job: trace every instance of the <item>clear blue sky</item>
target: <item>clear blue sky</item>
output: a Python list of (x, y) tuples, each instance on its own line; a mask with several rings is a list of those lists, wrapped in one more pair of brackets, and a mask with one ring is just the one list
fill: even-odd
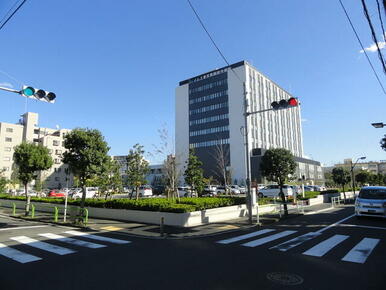
[[(186, 1), (182, 0), (81, 1), (77, 0), (29, 0), (0, 32), (0, 69), (25, 84), (54, 91), (58, 96), (55, 105), (28, 100), (28, 111), (40, 113), (40, 126), (54, 127), (57, 123), (62, 128), (89, 127), (101, 130), (109, 144), (113, 155), (127, 154), (129, 148), (138, 142), (151, 152), (153, 144), (160, 143), (157, 131), (164, 124), (174, 133), (174, 91), (179, 81), (225, 65), (200, 26)], [(301, 99), (302, 106), (304, 149), (307, 155), (328, 165), (346, 158), (365, 156), (370, 160), (386, 159), (386, 152), (380, 149), (379, 142), (386, 129), (374, 129), (369, 123), (386, 121), (386, 98), (375, 79), (337, 0), (320, 1), (294, 0), (289, 1), (217, 0), (191, 0), (230, 63), (246, 60), (285, 89)], [(15, 94), (0, 91), (0, 121), (15, 122), (25, 110), (25, 99)], [(343, 0), (365, 46), (372, 45), (370, 32), (359, 1)], [(384, 85), (386, 80), (375, 52), (368, 52)], [(375, 8), (375, 1), (367, 1), (380, 39), (381, 32)], [(4, 16), (16, 0), (1, 0), (0, 5), (0, 19)], [(0, 84), (8, 83), (17, 89), (22, 84), (0, 72)]]

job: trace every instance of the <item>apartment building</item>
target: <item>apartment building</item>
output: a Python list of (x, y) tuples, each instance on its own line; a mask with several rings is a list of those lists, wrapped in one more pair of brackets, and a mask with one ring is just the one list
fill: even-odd
[(45, 146), (48, 148), (54, 163), (52, 167), (48, 170), (40, 172), (39, 177), (46, 188), (54, 188), (73, 187), (73, 177), (68, 170), (68, 166), (62, 163), (62, 155), (65, 150), (63, 143), (63, 136), (72, 130), (66, 129), (55, 129), (39, 127), (38, 122), (39, 117), (37, 113), (27, 112), (21, 116), (19, 122), (14, 124), (12, 123), (0, 122), (0, 169), (3, 170), (3, 174), (7, 179), (11, 179), (15, 165), (13, 159), (14, 147), (20, 144), (24, 141), (37, 143)]
[[(382, 160), (378, 161), (372, 161), (358, 162), (355, 166), (355, 171), (359, 171), (362, 170), (370, 172), (374, 174), (378, 174), (378, 173), (382, 174), (386, 174), (386, 160)], [(343, 160), (343, 163), (339, 163), (334, 165), (334, 167), (331, 167), (330, 172), (335, 167), (342, 167), (351, 170), (351, 166), (356, 162), (350, 158), (348, 158)]]
[[(218, 176), (216, 152), (221, 149), (226, 157), (226, 167), (232, 177), (232, 181), (243, 184), (246, 176), (246, 167), (244, 139), (244, 83), (247, 92), (248, 112), (270, 109), (272, 102), (290, 98), (293, 96), (276, 84), (246, 61), (242, 61), (237, 63), (190, 78), (180, 82), (175, 93), (175, 136), (176, 156), (180, 159), (179, 164), (184, 164), (188, 157), (189, 148), (194, 148), (197, 155), (202, 162), (205, 176)], [(298, 165), (297, 174), (301, 177), (319, 182), (323, 181), (323, 174), (320, 163), (305, 157), (303, 151), (303, 140), (301, 124), (301, 108), (299, 107), (276, 111), (267, 111), (262, 113), (250, 115), (249, 120), (249, 144), (251, 160), (251, 171), (252, 179), (261, 182), (260, 161), (266, 149), (275, 148), (285, 148), (292, 152)]]

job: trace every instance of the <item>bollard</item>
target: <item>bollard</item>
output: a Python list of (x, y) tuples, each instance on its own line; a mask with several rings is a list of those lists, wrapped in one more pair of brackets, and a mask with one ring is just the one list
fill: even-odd
[(85, 226), (87, 225), (88, 221), (88, 209), (85, 208), (84, 211), (84, 218), (83, 222)]
[(58, 222), (58, 208), (56, 207), (54, 207), (54, 222)]
[(16, 205), (17, 204), (13, 203), (13, 206), (12, 215), (14, 215), (15, 217), (16, 213)]
[(160, 236), (163, 237), (164, 237), (164, 217), (161, 217), (160, 224)]
[(35, 207), (32, 203), (31, 205), (31, 218), (34, 218), (35, 214)]

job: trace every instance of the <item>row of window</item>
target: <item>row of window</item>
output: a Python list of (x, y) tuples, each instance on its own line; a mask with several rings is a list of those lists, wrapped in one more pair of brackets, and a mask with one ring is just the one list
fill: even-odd
[(222, 79), (211, 83), (205, 84), (201, 86), (189, 89), (189, 93), (192, 93), (204, 91), (218, 86), (226, 85), (227, 83), (227, 79)]
[(224, 102), (224, 103), (213, 104), (213, 105), (203, 107), (191, 110), (189, 112), (190, 115), (201, 113), (218, 109), (228, 107), (228, 102)]
[(221, 127), (216, 127), (199, 130), (193, 131), (190, 132), (190, 136), (197, 136), (202, 135), (215, 133), (229, 131), (229, 126), (219, 126)]
[(10, 171), (10, 168), (8, 167), (3, 167), (3, 171), (8, 172), (6, 171)]
[(7, 152), (11, 152), (12, 148), (10, 147), (4, 147), (4, 151)]
[(13, 128), (6, 128), (6, 132), (8, 133), (12, 133), (13, 132)]
[(201, 102), (205, 101), (210, 100), (224, 96), (225, 96), (229, 93), (228, 92), (227, 90), (224, 90), (222, 91), (207, 95), (197, 98), (191, 99), (189, 100), (189, 104), (192, 104)]
[(217, 140), (214, 140), (202, 142), (194, 143), (190, 144), (190, 148), (194, 148), (205, 147), (214, 146), (218, 145), (229, 144), (229, 139), (221, 139)]
[[(60, 146), (60, 141), (58, 140), (53, 140), (53, 146)], [(12, 142), (12, 138), (10, 137), (5, 137), (5, 142)], [(33, 142), (38, 143), (41, 141), (38, 139), (33, 139)], [(64, 142), (62, 142), (62, 146), (64, 146)]]
[(11, 161), (12, 159), (12, 157), (6, 156), (4, 156), (3, 159), (3, 161)]
[(220, 114), (222, 115), (217, 115), (204, 118), (193, 120), (189, 122), (190, 126), (195, 125), (201, 124), (218, 121), (221, 120), (227, 119), (229, 118), (229, 114)]

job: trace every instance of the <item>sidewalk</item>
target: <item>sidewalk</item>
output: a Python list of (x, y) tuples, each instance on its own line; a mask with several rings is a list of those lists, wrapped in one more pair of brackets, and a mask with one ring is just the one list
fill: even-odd
[[(253, 216), (253, 225), (249, 225), (247, 217), (240, 218), (223, 222), (214, 223), (188, 228), (165, 226), (161, 229), (160, 225), (154, 225), (120, 221), (89, 218), (87, 223), (86, 230), (104, 232), (113, 232), (141, 237), (154, 238), (175, 238), (179, 239), (214, 235), (234, 231), (247, 229), (260, 226), (256, 224), (256, 216)], [(294, 218), (303, 215), (303, 211), (298, 212), (296, 206), (289, 206), (289, 216), (280, 218), (279, 213), (271, 214), (267, 214), (260, 216), (259, 221), (261, 225), (265, 226), (279, 221), (282, 219)], [(22, 211), (18, 210), (16, 217), (24, 219), (33, 220), (48, 223), (54, 223), (54, 215), (40, 212), (36, 212), (34, 219), (22, 216)], [(304, 215), (315, 214), (319, 212), (325, 212), (333, 209), (330, 203), (304, 207)], [(75, 226), (68, 220), (66, 224), (63, 221), (63, 216), (59, 215), (57, 225)], [(3, 214), (11, 215), (12, 210), (8, 208), (1, 208), (0, 213)]]

